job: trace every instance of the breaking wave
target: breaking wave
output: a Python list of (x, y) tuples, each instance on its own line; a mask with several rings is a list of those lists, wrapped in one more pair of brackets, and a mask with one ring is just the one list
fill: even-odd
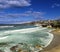
[[(25, 43), (29, 45), (32, 44), (33, 47), (34, 45), (38, 44), (41, 45), (42, 47), (47, 47), (51, 42), (53, 40), (53, 34), (52, 34), (49, 32), (50, 30), (48, 31), (47, 28), (42, 28), (42, 27), (26, 28), (26, 29), (18, 29), (16, 30), (15, 28), (14, 30), (6, 30), (6, 31), (0, 31), (0, 43), (9, 43), (12, 46), (19, 43)], [(45, 31), (46, 29), (47, 31)], [(7, 47), (8, 47), (8, 44)], [(9, 42), (10, 42), (10, 43)]]

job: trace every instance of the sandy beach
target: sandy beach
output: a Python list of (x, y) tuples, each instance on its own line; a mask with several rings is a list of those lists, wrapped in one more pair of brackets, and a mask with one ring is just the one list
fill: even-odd
[(60, 28), (59, 30), (55, 30), (50, 33), (53, 33), (54, 37), (50, 45), (43, 50), (42, 52), (60, 52)]

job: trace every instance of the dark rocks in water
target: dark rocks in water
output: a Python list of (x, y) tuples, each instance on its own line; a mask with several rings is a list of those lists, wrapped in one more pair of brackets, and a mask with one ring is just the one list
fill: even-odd
[(1, 50), (0, 50), (0, 52), (5, 52)]
[(22, 50), (20, 47), (17, 52), (21, 52)]
[(11, 51), (15, 51), (18, 46), (18, 45), (14, 46), (10, 48)]
[(10, 50), (13, 52), (31, 52), (40, 51), (41, 48), (42, 50), (42, 46), (37, 44), (38, 45), (33, 46), (35, 47), (30, 47), (32, 46), (25, 44), (27, 43), (19, 43), (19, 44), (11, 47)]
[(20, 45), (17, 45), (12, 47), (9, 49), (13, 52), (21, 52), (23, 50), (18, 46)]
[[(24, 43), (19, 43), (18, 45), (14, 46), (13, 46), (9, 49), (13, 52), (28, 52), (30, 51), (26, 50), (27, 48), (25, 46), (27, 45)], [(24, 46), (24, 47), (20, 47), (23, 46)]]

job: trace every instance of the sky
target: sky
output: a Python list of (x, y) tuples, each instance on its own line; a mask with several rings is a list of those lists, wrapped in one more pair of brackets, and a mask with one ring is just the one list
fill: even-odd
[(0, 24), (18, 24), (26, 22), (34, 21), (43, 20), (50, 20), (59, 19), (60, 17), (60, 0), (0, 0)]

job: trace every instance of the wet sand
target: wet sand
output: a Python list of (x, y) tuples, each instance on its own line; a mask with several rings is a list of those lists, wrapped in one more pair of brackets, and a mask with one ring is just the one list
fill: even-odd
[(50, 33), (53, 33), (54, 37), (50, 45), (43, 50), (42, 52), (60, 52), (60, 30), (55, 30)]

